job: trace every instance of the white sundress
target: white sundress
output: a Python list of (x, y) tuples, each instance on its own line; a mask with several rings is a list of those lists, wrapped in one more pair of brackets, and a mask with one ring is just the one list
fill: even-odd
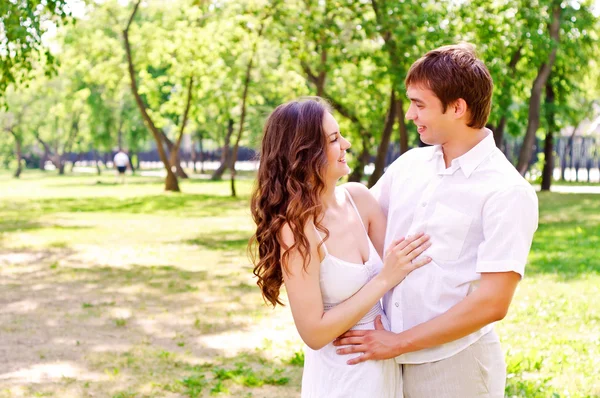
[[(394, 359), (362, 362), (356, 365), (348, 365), (346, 361), (360, 354), (340, 355), (336, 354), (336, 348), (331, 342), (318, 351), (305, 346), (305, 359), (301, 394), (301, 398), (352, 398), (402, 398), (402, 384), (400, 368)], [(320, 265), (320, 284), (325, 312), (354, 295), (381, 270), (383, 263), (372, 243), (363, 224), (369, 244), (369, 258), (365, 264), (353, 263), (343, 260), (329, 254), (325, 244), (322, 246), (326, 255)], [(384, 327), (389, 330), (390, 324), (379, 301), (351, 330), (374, 330), (374, 321), (377, 315), (381, 315)], [(350, 194), (346, 191), (347, 196), (362, 221)]]

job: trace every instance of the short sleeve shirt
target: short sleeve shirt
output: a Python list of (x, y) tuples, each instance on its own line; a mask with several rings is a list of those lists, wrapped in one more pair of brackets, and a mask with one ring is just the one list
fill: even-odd
[[(396, 239), (420, 232), (430, 234), (432, 246), (423, 254), (432, 258), (432, 262), (410, 273), (404, 281), (386, 295), (383, 300), (384, 308), (391, 322), (392, 331), (401, 332), (443, 314), (477, 288), (482, 272), (515, 272), (523, 276), (528, 255), (538, 222), (538, 203), (535, 191), (495, 145), (490, 131), (487, 136), (467, 153), (456, 159), (446, 169), (441, 146), (412, 149), (395, 161), (371, 191), (378, 200), (387, 218), (385, 249)], [(492, 324), (474, 333), (446, 344), (402, 355), (396, 359), (400, 363), (425, 363), (447, 358), (463, 350), (491, 330)]]

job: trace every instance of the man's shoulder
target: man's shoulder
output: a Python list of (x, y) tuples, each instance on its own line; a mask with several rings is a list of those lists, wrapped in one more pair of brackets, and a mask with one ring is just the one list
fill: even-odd
[(422, 147), (413, 148), (409, 150), (397, 158), (389, 167), (390, 170), (399, 167), (403, 165), (413, 164), (415, 162), (425, 162), (430, 160), (436, 148), (432, 146)]
[(524, 190), (535, 194), (535, 190), (531, 184), (520, 174), (514, 166), (498, 148), (490, 158), (488, 170), (492, 175), (489, 181), (493, 181), (494, 187), (494, 191), (498, 192), (516, 190)]

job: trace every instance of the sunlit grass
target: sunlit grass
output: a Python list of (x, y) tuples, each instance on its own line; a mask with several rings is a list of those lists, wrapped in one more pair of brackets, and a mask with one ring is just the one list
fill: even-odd
[[(302, 348), (287, 308), (272, 310), (264, 305), (253, 279), (245, 247), (253, 228), (247, 205), (252, 182), (247, 179), (238, 181), (239, 198), (229, 198), (229, 181), (215, 182), (199, 179), (181, 182), (182, 194), (164, 193), (162, 178), (131, 177), (126, 185), (116, 185), (112, 174), (101, 176), (58, 176), (27, 171), (20, 182), (0, 172), (0, 305), (2, 309), (0, 329), (4, 347), (12, 347), (0, 369), (0, 397), (35, 396), (81, 396), (124, 397), (216, 396), (298, 397), (303, 359)], [(600, 195), (540, 194), (540, 227), (536, 235), (525, 279), (521, 282), (508, 317), (497, 326), (507, 357), (509, 376), (506, 396), (527, 397), (591, 397), (600, 395), (597, 373), (600, 363), (600, 251)]]

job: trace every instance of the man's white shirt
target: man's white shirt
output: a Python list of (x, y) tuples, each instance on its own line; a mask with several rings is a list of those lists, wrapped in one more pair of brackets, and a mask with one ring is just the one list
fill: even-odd
[(123, 152), (118, 152), (114, 157), (113, 161), (117, 167), (124, 167), (128, 165), (129, 163), (129, 158), (127, 154)]
[[(445, 167), (441, 146), (412, 149), (395, 161), (371, 190), (387, 217), (385, 248), (395, 239), (420, 232), (430, 234), (432, 246), (423, 254), (432, 258), (432, 262), (410, 273), (405, 280), (384, 296), (383, 305), (391, 324), (391, 331), (398, 333), (430, 320), (446, 312), (477, 288), (481, 273), (513, 271), (523, 276), (527, 258), (538, 222), (538, 203), (535, 191), (495, 145), (493, 135), (490, 131), (487, 136), (472, 149), (452, 162), (449, 168)], [(456, 354), (475, 342), (493, 328), (489, 325), (479, 331), (446, 344), (402, 355), (396, 358), (398, 363), (416, 364), (441, 360)]]

